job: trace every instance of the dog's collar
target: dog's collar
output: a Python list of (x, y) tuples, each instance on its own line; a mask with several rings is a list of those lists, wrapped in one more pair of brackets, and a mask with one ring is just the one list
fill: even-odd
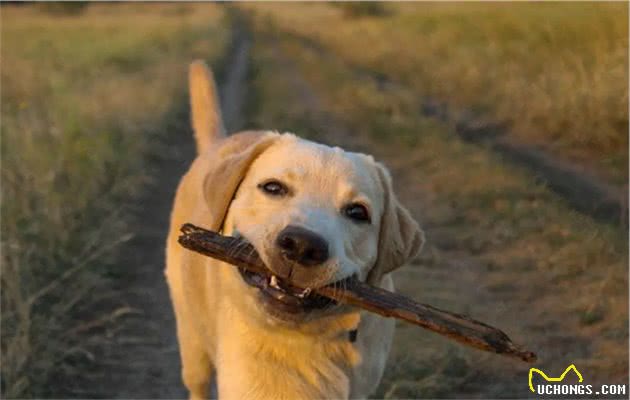
[(348, 332), (348, 340), (352, 343), (356, 342), (358, 334), (358, 329), (354, 329)]

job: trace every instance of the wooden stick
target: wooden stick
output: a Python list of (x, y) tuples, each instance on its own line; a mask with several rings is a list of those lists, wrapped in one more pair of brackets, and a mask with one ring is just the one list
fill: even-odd
[[(516, 346), (503, 331), (463, 315), (453, 313), (414, 301), (401, 295), (367, 284), (356, 279), (351, 279), (343, 288), (328, 286), (313, 289), (313, 293), (347, 304), (355, 306), (386, 317), (392, 317), (404, 320), (450, 338), (463, 344), (483, 350), (519, 359), (526, 362), (534, 362), (537, 356), (532, 352), (523, 350)], [(266, 276), (271, 274), (252, 245), (240, 239), (221, 235), (190, 224), (186, 224), (181, 227), (182, 234), (179, 238), (179, 243), (184, 247), (199, 253)]]

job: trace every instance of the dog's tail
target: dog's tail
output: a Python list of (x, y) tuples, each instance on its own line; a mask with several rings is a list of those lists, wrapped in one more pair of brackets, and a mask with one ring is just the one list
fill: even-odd
[(198, 154), (204, 153), (212, 143), (226, 135), (222, 119), (218, 95), (212, 73), (203, 61), (197, 60), (190, 64), (189, 71), (189, 85), (191, 109), (191, 117)]

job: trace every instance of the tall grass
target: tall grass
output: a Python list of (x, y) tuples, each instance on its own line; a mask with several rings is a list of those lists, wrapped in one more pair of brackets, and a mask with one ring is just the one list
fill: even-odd
[(75, 334), (80, 323), (74, 317), (96, 298), (106, 295), (95, 290), (107, 276), (108, 266), (116, 262), (117, 247), (130, 238), (128, 227), (129, 201), (147, 183), (147, 159), (167, 134), (162, 127), (173, 109), (183, 100), (187, 62), (200, 56), (214, 62), (222, 52), (228, 30), (224, 28), (224, 15), (216, 6), (208, 4), (189, 5), (104, 4), (91, 5), (78, 16), (52, 15), (32, 6), (2, 7), (1, 135), (2, 141), (2, 397), (38, 397), (55, 393), (50, 377), (73, 373), (65, 361), (83, 351), (81, 337)]
[(620, 183), (627, 183), (628, 147), (628, 5), (624, 3), (570, 3), (542, 4), (491, 3), (482, 4), (444, 3), (388, 4), (388, 15), (377, 18), (348, 19), (340, 9), (324, 4), (249, 4), (248, 7), (270, 17), (269, 22), (278, 26), (282, 31), (309, 38), (332, 52), (332, 56), (388, 76), (411, 87), (420, 95), (444, 101), (457, 108), (472, 110), (484, 117), (509, 125), (511, 133), (517, 140), (542, 146), (557, 154), (593, 166), (603, 174)]

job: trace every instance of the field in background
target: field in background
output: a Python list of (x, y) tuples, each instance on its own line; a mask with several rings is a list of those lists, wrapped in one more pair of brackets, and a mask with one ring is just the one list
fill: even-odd
[(2, 6), (2, 68), (1, 109), (2, 131), (2, 397), (31, 397), (54, 396), (58, 388), (49, 379), (70, 379), (83, 373), (70, 362), (78, 354), (90, 357), (84, 346), (87, 339), (79, 334), (83, 328), (121, 316), (126, 310), (101, 310), (96, 315), (89, 311), (93, 303), (110, 295), (103, 283), (116, 269), (117, 246), (130, 238), (130, 200), (152, 179), (148, 159), (157, 157), (165, 135), (169, 120), (186, 105), (186, 67), (192, 58), (204, 58), (215, 63), (222, 54), (230, 32), (226, 27), (223, 10), (212, 4), (92, 4), (80, 10), (49, 9), (44, 6)]
[(456, 109), (470, 111), (479, 116), (508, 126), (510, 135), (518, 141), (541, 146), (555, 154), (591, 167), (597, 173), (622, 185), (627, 183), (628, 152), (628, 5), (623, 3), (592, 3), (528, 4), (386, 3), (384, 15), (351, 17), (342, 8), (324, 4), (248, 4), (248, 8), (256, 11), (265, 21), (285, 34), (295, 35), (323, 48), (331, 57), (403, 84), (425, 98), (445, 102)]
[[(483, 147), (463, 142), (451, 126), (419, 115), (421, 96), (413, 96), (404, 88), (383, 86), (358, 74), (343, 55), (338, 57), (322, 51), (316, 44), (345, 46), (347, 29), (358, 35), (365, 23), (389, 25), (388, 36), (400, 34), (399, 25), (387, 19), (348, 20), (345, 27), (339, 10), (322, 5), (247, 5), (246, 9), (255, 8), (254, 27), (255, 46), (253, 56), (257, 100), (251, 104), (253, 126), (292, 131), (316, 140), (373, 154), (391, 168), (398, 193), (427, 232), (428, 243), (419, 260), (395, 274), (398, 290), (423, 302), (447, 309), (463, 312), (505, 329), (515, 340), (536, 351), (541, 359), (537, 367), (559, 374), (571, 363), (578, 364), (590, 383), (628, 382), (628, 257), (626, 229), (606, 225), (571, 210), (564, 201), (525, 172)], [(385, 377), (374, 398), (483, 398), (528, 397), (527, 366), (464, 348), (400, 323)], [(386, 44), (365, 36), (355, 47), (357, 55), (391, 54), (390, 64), (404, 63), (416, 56), (395, 39)], [(313, 28), (305, 37), (297, 37), (293, 31)], [(597, 119), (596, 123), (605, 126), (609, 121)], [(339, 23), (328, 27), (328, 18)], [(289, 25), (287, 15), (297, 18)], [(462, 62), (456, 55), (451, 63)]]

